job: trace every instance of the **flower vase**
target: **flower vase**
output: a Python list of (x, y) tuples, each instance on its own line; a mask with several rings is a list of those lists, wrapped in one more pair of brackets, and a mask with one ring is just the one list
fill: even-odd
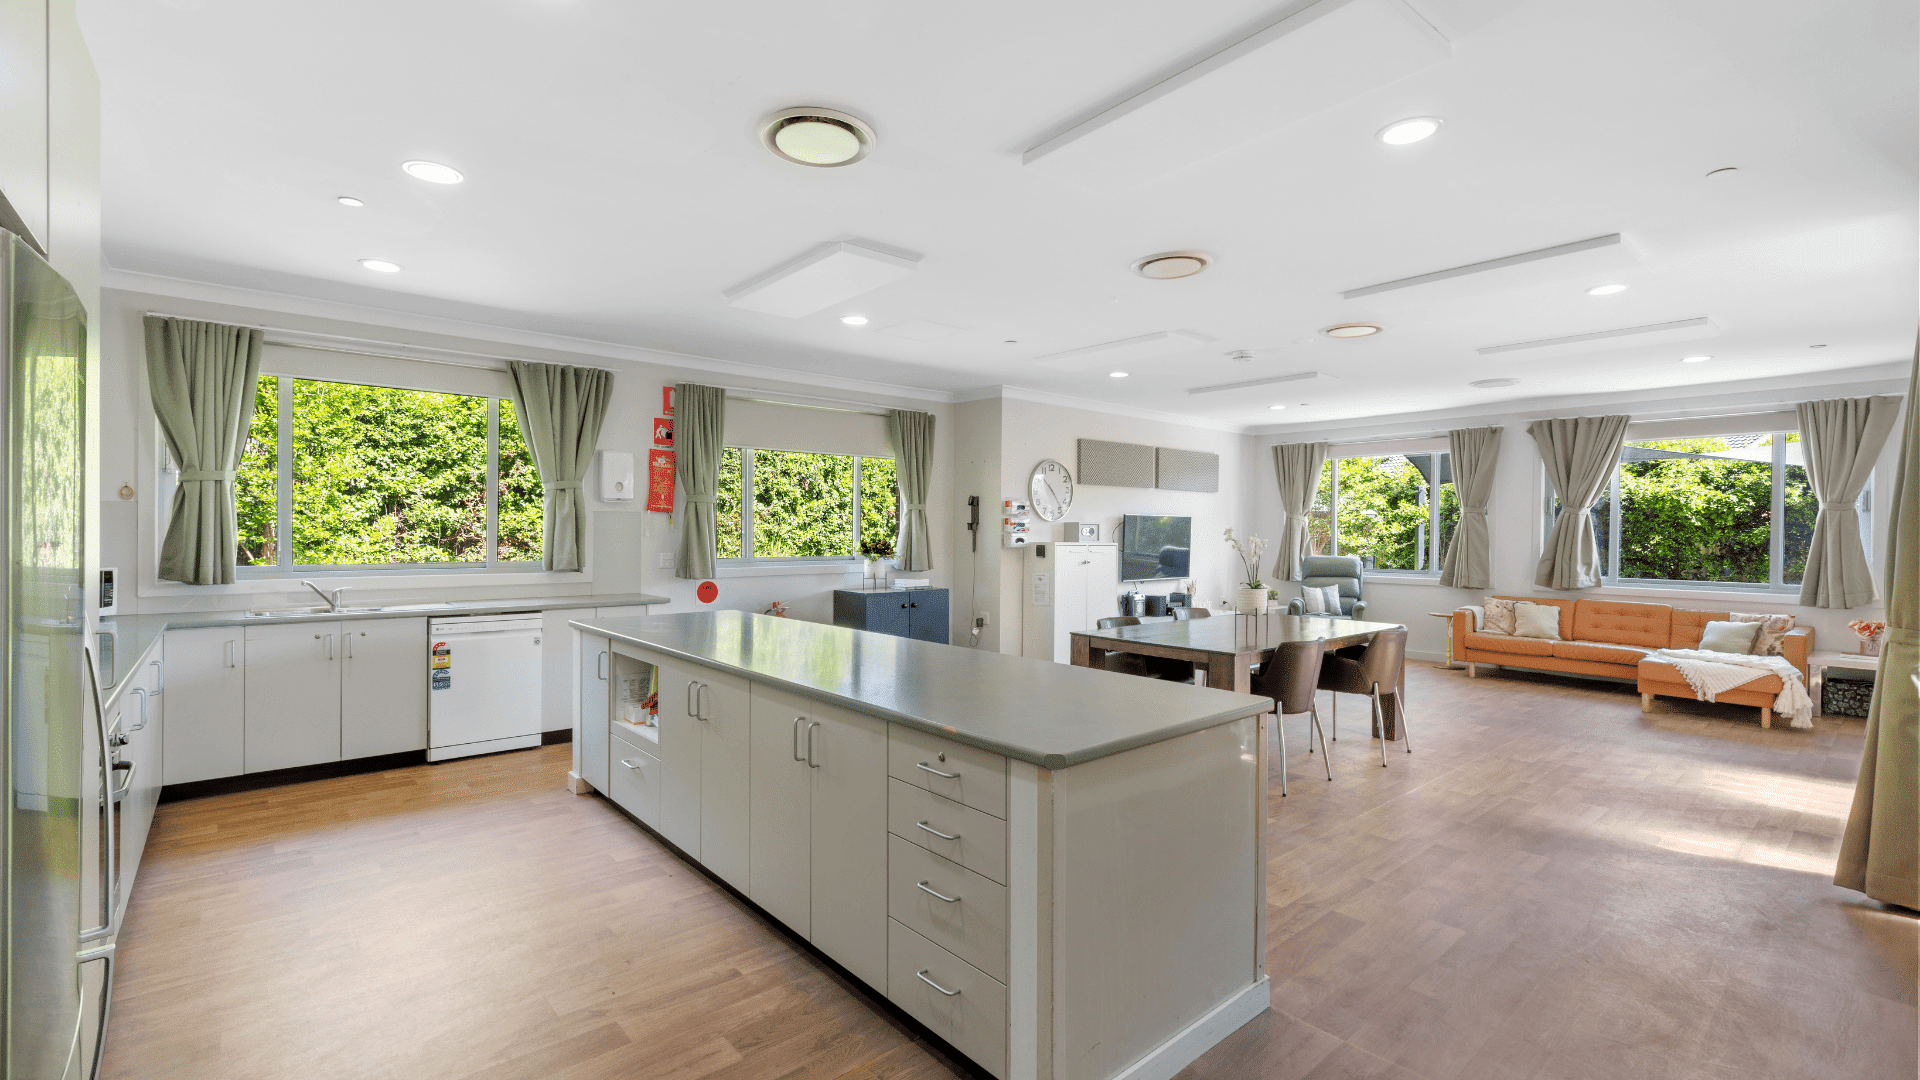
[(1878, 656), (1880, 652), (1880, 643), (1878, 637), (1863, 637), (1859, 639), (1861, 644), (1860, 654), (1864, 656)]
[(1234, 609), (1236, 614), (1251, 615), (1260, 613), (1264, 608), (1268, 593), (1265, 588), (1251, 588), (1243, 586), (1236, 589), (1234, 597)]

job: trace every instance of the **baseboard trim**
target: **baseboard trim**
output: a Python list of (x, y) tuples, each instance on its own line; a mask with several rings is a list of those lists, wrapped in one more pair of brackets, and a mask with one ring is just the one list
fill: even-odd
[(541, 736), (541, 745), (553, 745), (573, 742), (573, 732), (571, 728), (543, 732)]
[(158, 801), (164, 803), (213, 796), (422, 765), (427, 763), (426, 751), (405, 752), (256, 773), (162, 786)]
[(1222, 1002), (1115, 1076), (1112, 1080), (1168, 1080), (1235, 1031), (1269, 1009), (1271, 1002), (1270, 979), (1263, 975), (1259, 980)]

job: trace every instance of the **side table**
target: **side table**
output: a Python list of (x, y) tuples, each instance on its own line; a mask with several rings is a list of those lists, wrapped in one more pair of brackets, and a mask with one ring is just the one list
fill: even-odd
[(1453, 639), (1453, 612), (1429, 612), (1428, 615), (1444, 620), (1446, 625), (1446, 648), (1442, 668), (1450, 670), (1458, 670), (1463, 665), (1456, 665), (1452, 657)]
[(1808, 655), (1808, 691), (1812, 699), (1813, 715), (1818, 716), (1823, 715), (1824, 680), (1826, 669), (1833, 667), (1874, 672), (1878, 670), (1880, 657), (1854, 653), (1814, 651)]

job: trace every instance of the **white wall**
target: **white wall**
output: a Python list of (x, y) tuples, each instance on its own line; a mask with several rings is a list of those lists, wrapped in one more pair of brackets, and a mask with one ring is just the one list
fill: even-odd
[[(1714, 610), (1794, 614), (1799, 625), (1814, 626), (1816, 649), (1847, 650), (1858, 646), (1846, 623), (1855, 618), (1884, 619), (1884, 603), (1844, 611), (1802, 607), (1794, 594), (1616, 587), (1561, 592), (1536, 586), (1533, 581), (1543, 538), (1544, 477), (1535, 444), (1524, 429), (1532, 420), (1545, 417), (1627, 413), (1637, 421), (1775, 411), (1799, 401), (1903, 393), (1906, 381), (1891, 370), (1864, 369), (1871, 379), (1825, 384), (1809, 379), (1774, 380), (1723, 393), (1682, 397), (1644, 394), (1539, 402), (1528, 408), (1453, 413), (1374, 424), (1304, 425), (1248, 438), (1249, 470), (1259, 476), (1251, 517), (1261, 536), (1279, 536), (1281, 526), (1270, 447), (1282, 443), (1321, 441), (1336, 443), (1442, 434), (1449, 428), (1501, 426), (1505, 432), (1488, 512), (1492, 546), (1493, 588), (1473, 591), (1440, 587), (1435, 579), (1370, 577), (1364, 586), (1369, 620), (1403, 623), (1410, 628), (1410, 654), (1432, 660), (1443, 656), (1446, 626), (1426, 613), (1448, 611), (1486, 595), (1595, 597)], [(1883, 511), (1892, 490), (1900, 430), (1897, 426), (1876, 468), (1874, 484), (1881, 501), (1874, 517), (1872, 558), (1877, 582), (1884, 588), (1890, 514)]]
[[(759, 370), (592, 343), (544, 342), (527, 335), (304, 300), (129, 276), (103, 297), (102, 421), (100, 494), (103, 562), (146, 584), (137, 591), (123, 591), (121, 611), (234, 610), (305, 592), (280, 582), (246, 582), (231, 586), (193, 587), (153, 580), (159, 530), (154, 502), (159, 446), (145, 383), (142, 314), (151, 311), (233, 323), (355, 338), (413, 349), (453, 351), (606, 367), (615, 370), (615, 391), (598, 447), (631, 451), (642, 470), (663, 386), (685, 381), (749, 388), (766, 398), (830, 395), (877, 408), (895, 407), (931, 412), (935, 417), (935, 471), (928, 506), (936, 585), (950, 585), (955, 510), (952, 496), (953, 406), (906, 391), (896, 394), (788, 383), (759, 375)], [(644, 498), (631, 503), (590, 503), (589, 573), (494, 578), (369, 575), (329, 583), (353, 585), (360, 601), (561, 595), (640, 591), (667, 596), (674, 612), (699, 608), (694, 582), (658, 567), (658, 555), (677, 551), (678, 527), (663, 515), (644, 512)], [(798, 573), (780, 567), (722, 570), (716, 607), (758, 611), (776, 600), (788, 602), (791, 617), (830, 622), (832, 589), (860, 585), (860, 570)], [(844, 430), (870, 436), (878, 418), (754, 404), (739, 409), (743, 419), (760, 445), (799, 445), (822, 429), (822, 419), (842, 418)], [(416, 362), (301, 351), (303, 364), (334, 363), (343, 375), (389, 372), (399, 386), (414, 383), (436, 366)], [(504, 374), (439, 367), (444, 376), (504, 382)], [(964, 637), (964, 616), (955, 604), (955, 632)], [(118, 497), (123, 484), (132, 488), (132, 499)]]

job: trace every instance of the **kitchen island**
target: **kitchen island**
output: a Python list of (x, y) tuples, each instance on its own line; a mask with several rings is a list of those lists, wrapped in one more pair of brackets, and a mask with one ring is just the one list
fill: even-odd
[(1165, 1080), (1269, 1005), (1264, 967), (1266, 752), (1271, 700), (781, 618), (717, 611), (650, 617), (575, 620), (582, 664), (578, 778), (990, 1073), (1009, 1080)]

